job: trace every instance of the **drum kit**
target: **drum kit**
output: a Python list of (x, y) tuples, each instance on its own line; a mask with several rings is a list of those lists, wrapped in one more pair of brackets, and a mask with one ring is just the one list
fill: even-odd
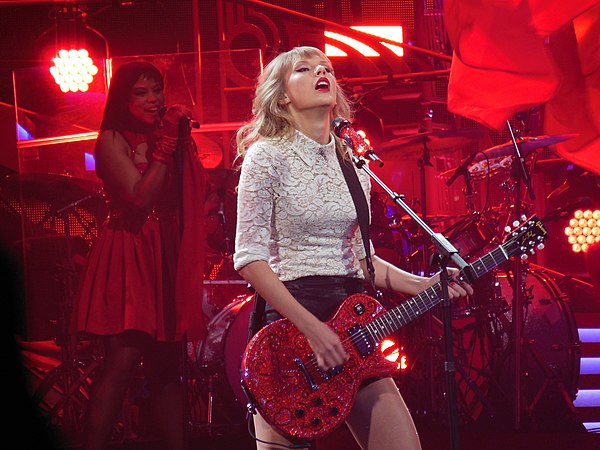
[[(563, 290), (568, 277), (530, 262), (519, 260), (496, 269), (474, 283), (474, 296), (452, 305), (452, 322), (460, 419), (466, 423), (499, 417), (499, 408), (507, 408), (506, 401), (514, 391), (513, 372), (519, 370), (527, 374), (522, 396), (526, 414), (532, 414), (551, 394), (562, 399), (575, 400), (579, 371), (579, 354), (578, 335), (570, 300)], [(534, 211), (515, 191), (515, 153), (513, 141), (470, 154), (460, 165), (437, 175), (448, 186), (459, 176), (464, 176), (465, 186), (463, 190), (467, 213), (456, 217), (442, 216), (426, 217), (426, 210), (421, 213), (428, 224), (442, 233), (458, 250), (465, 261), (470, 262), (502, 243), (506, 226), (513, 222), (516, 208), (526, 215)], [(446, 406), (442, 311), (434, 311), (432, 315), (407, 326), (401, 337), (409, 360), (409, 369), (396, 377), (415, 418), (446, 421)], [(432, 271), (423, 257), (436, 251), (412, 224), (410, 219), (375, 194), (373, 216), (376, 231), (373, 236), (376, 253), (386, 258), (390, 248), (395, 250), (394, 260), (390, 261), (413, 273)], [(418, 152), (419, 146), (426, 145), (439, 152), (446, 148), (471, 144), (474, 135), (462, 131), (447, 130), (392, 140), (383, 147), (386, 152), (403, 156)], [(574, 137), (570, 135), (524, 137), (517, 139), (521, 155), (531, 169), (535, 164), (538, 150)], [(473, 200), (474, 184), (491, 180), (504, 191), (504, 199), (498, 204), (487, 205), (480, 211), (475, 209)], [(515, 368), (513, 305), (519, 298), (524, 310), (521, 335), (523, 341), (520, 370)], [(386, 240), (381, 239), (386, 220), (389, 228)], [(522, 275), (519, 290), (515, 277), (517, 269)], [(561, 392), (547, 394), (553, 389)]]
[[(483, 417), (497, 417), (498, 410), (512, 388), (510, 374), (511, 369), (512, 304), (515, 293), (513, 267), (507, 264), (474, 283), (475, 294), (463, 303), (454, 305), (452, 314), (460, 417), (465, 424)], [(523, 365), (528, 374), (524, 397), (531, 412), (550, 385), (562, 387), (564, 397), (575, 399), (579, 370), (579, 360), (577, 330), (569, 300), (556, 273), (527, 261), (519, 263), (523, 272), (521, 292), (525, 298), (524, 343)], [(225, 241), (228, 232), (232, 240), (234, 228), (227, 228), (227, 222), (236, 222), (232, 208), (223, 220), (215, 221), (222, 238), (214, 243), (220, 263), (229, 268), (228, 275), (208, 281), (210, 290), (218, 282), (239, 283), (238, 290), (217, 298), (210, 291), (206, 299), (212, 306), (208, 337), (197, 347), (195, 362), (211, 380), (209, 392), (205, 392), (209, 409), (203, 423), (210, 428), (218, 427), (219, 422), (244, 421), (246, 398), (239, 385), (239, 363), (246, 344), (248, 320), (253, 304), (244, 283), (230, 268), (231, 249)], [(426, 210), (420, 213), (431, 227), (444, 227), (441, 231), (468, 262), (502, 243), (505, 226), (512, 222), (515, 201), (511, 179), (514, 159), (512, 141), (477, 153), (471, 157), (464, 172), (465, 184), (494, 178), (505, 191), (505, 201), (476, 212), (468, 198), (466, 215), (426, 217)], [(433, 310), (428, 327), (420, 320), (406, 326), (398, 337), (403, 342), (409, 363), (408, 369), (398, 371), (395, 378), (416, 418), (445, 421), (445, 404), (441, 315)], [(406, 270), (416, 272), (423, 270), (423, 255), (434, 251), (408, 217), (379, 193), (373, 192), (371, 199), (371, 236), (378, 255)], [(382, 146), (380, 155), (387, 160), (426, 151), (440, 152), (444, 149), (474, 143), (479, 133), (469, 130), (442, 130), (394, 139)], [(537, 150), (565, 140), (572, 136), (521, 137), (518, 141), (524, 158), (530, 162)], [(235, 203), (235, 174), (231, 171), (215, 172), (219, 204)], [(440, 174), (439, 178), (447, 182), (458, 169), (454, 168)], [(523, 213), (530, 213), (531, 206), (523, 204)], [(216, 208), (212, 214), (221, 214), (223, 209)]]

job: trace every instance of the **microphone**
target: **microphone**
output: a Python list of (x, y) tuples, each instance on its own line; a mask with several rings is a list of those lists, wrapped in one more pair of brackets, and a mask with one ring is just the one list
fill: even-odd
[(448, 181), (446, 182), (447, 186), (449, 186), (461, 175), (466, 175), (468, 171), (468, 167), (472, 162), (477, 154), (477, 152), (474, 152), (466, 158), (465, 159), (461, 164), (455, 171)]
[(383, 167), (384, 163), (374, 151), (372, 147), (367, 143), (363, 137), (356, 132), (349, 121), (341, 117), (337, 117), (332, 123), (332, 127), (335, 135), (344, 140), (351, 145), (355, 152), (368, 158), (376, 163), (379, 167)]
[(186, 124), (189, 128), (198, 129), (200, 128), (200, 125), (198, 121), (191, 117), (183, 116), (180, 120), (180, 124)]
[[(198, 121), (191, 117), (183, 116), (182, 116), (179, 123), (180, 127), (184, 127), (186, 125), (190, 128), (196, 129), (200, 129), (200, 125)], [(159, 110), (159, 117), (162, 119), (166, 113), (167, 109), (167, 107), (166, 106), (162, 106)]]

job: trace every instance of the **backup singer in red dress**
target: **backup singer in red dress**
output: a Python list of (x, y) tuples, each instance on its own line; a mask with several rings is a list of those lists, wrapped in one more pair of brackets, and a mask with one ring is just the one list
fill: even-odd
[(164, 80), (156, 66), (142, 62), (130, 62), (119, 67), (112, 78), (106, 101), (100, 132), (95, 147), (96, 171), (103, 183), (109, 214), (90, 253), (82, 278), (74, 321), (76, 331), (96, 339), (103, 344), (104, 356), (102, 371), (93, 381), (83, 446), (88, 450), (105, 448), (130, 383), (143, 361), (142, 370), (147, 380), (152, 401), (153, 427), (162, 433), (166, 449), (181, 450), (185, 445), (183, 392), (180, 381), (184, 338), (197, 339), (205, 334), (201, 306), (204, 257), (202, 225), (205, 174), (190, 133), (189, 120), (190, 112), (182, 106), (165, 107)]
[[(348, 160), (348, 151), (342, 141), (332, 134), (331, 123), (337, 117), (351, 118), (350, 105), (336, 82), (331, 62), (320, 50), (310, 47), (298, 47), (279, 55), (267, 65), (256, 89), (252, 121), (238, 131), (238, 152), (243, 158), (238, 191), (237, 225), (234, 267), (266, 301), (265, 318), (268, 324), (283, 316), (293, 323), (306, 337), (321, 369), (327, 370), (343, 364), (348, 356), (337, 334), (325, 323), (335, 312), (342, 300), (352, 294), (364, 292), (367, 270), (365, 250), (360, 233), (356, 210), (337, 158), (336, 151)], [(410, 413), (393, 379), (388, 377), (366, 381), (361, 387), (346, 422), (362, 449), (421, 449), (419, 438)], [(428, 278), (407, 273), (374, 255), (375, 286), (415, 296), (440, 280), (438, 275)], [(280, 433), (257, 413), (254, 420), (258, 449), (269, 449), (298, 443)], [(467, 284), (452, 282), (449, 288), (451, 299), (472, 293), (472, 288)], [(366, 199), (370, 198), (370, 177), (359, 169), (358, 174)], [(451, 270), (454, 278), (458, 270)]]

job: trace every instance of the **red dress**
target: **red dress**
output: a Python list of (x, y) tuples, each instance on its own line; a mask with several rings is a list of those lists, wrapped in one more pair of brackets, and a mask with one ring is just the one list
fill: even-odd
[[(109, 214), (91, 250), (81, 279), (74, 317), (75, 331), (86, 334), (103, 335), (115, 334), (128, 330), (140, 330), (160, 341), (179, 341), (186, 332), (188, 339), (200, 339), (206, 334), (202, 312), (202, 283), (204, 267), (203, 203), (206, 177), (194, 147), (188, 144), (183, 151), (184, 162), (182, 192), (183, 214), (178, 203), (179, 177), (171, 163), (161, 194), (150, 211), (136, 209), (106, 192)], [(141, 136), (123, 133), (132, 149), (132, 159), (136, 148)], [(137, 166), (142, 174), (146, 168), (146, 163)], [(180, 230), (180, 213), (183, 216), (184, 229)]]

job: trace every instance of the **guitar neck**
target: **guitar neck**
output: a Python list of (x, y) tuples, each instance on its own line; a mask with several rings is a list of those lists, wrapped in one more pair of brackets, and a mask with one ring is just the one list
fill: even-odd
[[(442, 293), (441, 283), (438, 282), (419, 294), (413, 297), (387, 312), (382, 315), (367, 325), (366, 328), (375, 341), (380, 341), (387, 336), (397, 331), (410, 322), (423, 314), (438, 304), (443, 300)], [(496, 248), (478, 259), (468, 266), (461, 270), (460, 276), (464, 279), (476, 279), (508, 260), (509, 256), (501, 244)]]

